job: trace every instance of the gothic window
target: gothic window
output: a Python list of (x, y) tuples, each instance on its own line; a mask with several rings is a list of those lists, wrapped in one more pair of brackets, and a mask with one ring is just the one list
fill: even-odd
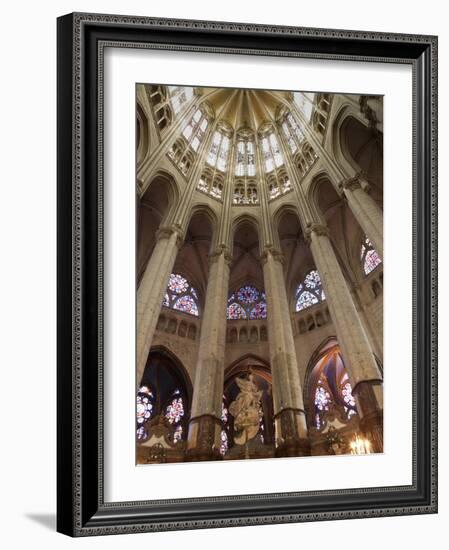
[(358, 414), (355, 398), (352, 393), (352, 387), (338, 345), (334, 345), (322, 354), (316, 363), (310, 375), (311, 384), (310, 387), (309, 399), (311, 403), (311, 408), (309, 411), (309, 419), (315, 428), (319, 430), (323, 429), (325, 425), (325, 419), (326, 413), (332, 412), (339, 415), (341, 420), (347, 422), (353, 416)]
[(222, 405), (222, 412), (221, 417), (222, 427), (220, 437), (220, 454), (225, 455), (229, 448), (229, 415), (227, 401), (226, 396), (223, 396)]
[(254, 142), (248, 138), (246, 139), (241, 139), (237, 141), (235, 171), (235, 176), (245, 176), (254, 177), (256, 173), (255, 156), (255, 149)]
[(153, 409), (154, 400), (154, 396), (152, 392), (149, 387), (145, 386), (141, 386), (138, 391), (137, 396), (136, 411), (137, 433), (137, 440), (145, 439), (148, 435), (147, 431), (143, 425), (151, 418)]
[(264, 163), (265, 172), (268, 173), (272, 172), (274, 169), (279, 167), (284, 164), (283, 156), (280, 150), (277, 138), (273, 132), (268, 135), (262, 138), (261, 142), (262, 152)]
[(290, 149), (293, 155), (298, 150), (305, 137), (303, 124), (298, 121), (291, 113), (287, 113), (281, 125), (282, 130)]
[(187, 434), (188, 410), (188, 400), (185, 381), (178, 368), (168, 357), (158, 352), (151, 352), (137, 395), (136, 428), (137, 441), (144, 441), (151, 436), (148, 422), (162, 417), (170, 430), (170, 438), (173, 443), (186, 439)]
[(257, 319), (265, 319), (267, 315), (266, 304), (266, 298), (265, 293), (258, 290), (255, 286), (249, 285), (245, 285), (230, 295), (228, 300), (227, 317), (229, 319), (248, 319), (252, 320)]
[(225, 172), (226, 171), (230, 147), (230, 138), (226, 135), (219, 131), (215, 131), (213, 136), (211, 145), (206, 161), (210, 166), (215, 167), (221, 172)]
[(367, 236), (365, 238), (361, 247), (361, 261), (363, 266), (364, 274), (367, 275), (377, 268), (382, 262), (380, 258)]
[(307, 274), (303, 282), (299, 284), (296, 290), (296, 302), (295, 311), (301, 311), (325, 300), (325, 296), (318, 270), (310, 270)]
[(208, 125), (208, 120), (205, 114), (198, 108), (188, 123), (187, 123), (182, 132), (182, 134), (186, 140), (189, 146), (197, 153), (199, 146), (203, 139)]
[(294, 100), (299, 110), (303, 115), (307, 122), (310, 122), (312, 114), (314, 107), (315, 93), (294, 92)]
[(179, 274), (172, 273), (170, 276), (166, 293), (163, 300), (163, 306), (199, 317), (198, 299), (198, 295), (196, 290), (185, 277)]
[(172, 86), (168, 86), (170, 97), (171, 105), (176, 116), (189, 101), (193, 96), (193, 87)]

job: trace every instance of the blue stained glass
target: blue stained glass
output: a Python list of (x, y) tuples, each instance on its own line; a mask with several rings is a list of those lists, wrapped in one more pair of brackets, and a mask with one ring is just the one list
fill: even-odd
[(185, 312), (198, 317), (198, 308), (196, 302), (191, 296), (187, 295), (181, 297), (176, 300), (173, 306), (173, 309)]
[(259, 298), (259, 292), (254, 286), (248, 285), (239, 289), (237, 293), (237, 297), (240, 302), (244, 304), (251, 304), (256, 302)]
[(322, 283), (319, 274), (317, 270), (311, 270), (304, 279), (303, 283), (299, 284), (296, 290), (296, 302), (295, 311), (301, 311), (325, 300), (325, 295), (322, 287)]
[(309, 272), (305, 278), (304, 283), (307, 288), (314, 289), (318, 286), (321, 286), (321, 280), (319, 275), (317, 271), (313, 270)]
[(195, 316), (199, 316), (198, 301), (198, 294), (196, 290), (189, 282), (186, 278), (179, 274), (172, 273), (170, 276), (166, 293), (163, 300), (163, 306), (170, 307), (173, 309), (187, 313)]
[(179, 422), (184, 415), (184, 410), (183, 401), (182, 397), (178, 397), (173, 399), (171, 403), (167, 407), (166, 413), (165, 415), (167, 419), (171, 424), (175, 424)]
[(230, 319), (246, 319), (246, 313), (242, 306), (235, 302), (231, 304), (230, 304), (227, 309), (227, 318)]
[(362, 243), (361, 252), (361, 258), (365, 275), (367, 275), (373, 271), (376, 267), (382, 263), (380, 258), (369, 239), (366, 236), (363, 245)]
[(178, 274), (171, 274), (170, 277), (168, 285), (168, 289), (173, 292), (177, 294), (180, 294), (186, 291), (189, 285), (186, 279), (180, 275)]
[(264, 302), (259, 302), (259, 303), (255, 305), (252, 309), (250, 313), (250, 319), (264, 319), (267, 317), (266, 310), (266, 303)]
[(319, 302), (318, 298), (315, 295), (308, 291), (304, 291), (298, 296), (296, 304), (296, 311), (300, 311), (306, 309)]

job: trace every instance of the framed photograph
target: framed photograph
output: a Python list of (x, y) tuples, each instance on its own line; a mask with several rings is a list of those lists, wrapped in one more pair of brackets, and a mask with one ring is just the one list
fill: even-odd
[(58, 532), (78, 536), (426, 513), (437, 512), (436, 231), (437, 169), (437, 37), (78, 13), (58, 18)]

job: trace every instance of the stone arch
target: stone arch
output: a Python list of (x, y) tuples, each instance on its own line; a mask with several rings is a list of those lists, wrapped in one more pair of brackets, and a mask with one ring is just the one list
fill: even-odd
[(161, 345), (155, 345), (157, 346), (152, 346), (148, 355), (147, 366), (149, 360), (152, 355), (157, 354), (162, 357), (167, 358), (173, 365), (176, 369), (182, 380), (184, 384), (188, 399), (189, 403), (189, 410), (192, 399), (193, 391), (193, 382), (187, 370), (182, 362), (177, 355), (165, 346)]
[(344, 118), (339, 129), (341, 153), (356, 173), (360, 172), (366, 177), (370, 184), (373, 196), (378, 202), (382, 202), (383, 190), (382, 192), (383, 182), (383, 137), (382, 133), (372, 127), (368, 126), (358, 118), (351, 115)]
[(308, 202), (312, 210), (313, 221), (317, 223), (326, 223), (325, 215), (324, 215), (322, 202), (320, 205), (320, 198), (322, 187), (328, 184), (331, 188), (331, 199), (329, 199), (329, 206), (332, 201), (336, 203), (341, 200), (341, 196), (335, 189), (331, 177), (327, 171), (321, 169), (312, 179), (307, 190), (307, 194)]
[(263, 290), (264, 282), (262, 266), (260, 258), (261, 248), (261, 230), (259, 222), (253, 216), (244, 214), (235, 219), (231, 227), (231, 252), (233, 260), (231, 267), (229, 286), (229, 290), (232, 291), (245, 284), (253, 284), (261, 290)]
[(352, 284), (359, 279), (360, 265), (360, 248), (364, 234), (343, 196), (336, 190), (328, 173), (322, 170), (312, 181), (308, 191), (308, 198), (316, 222), (324, 224), (328, 227), (335, 252), (347, 281)]
[(299, 213), (298, 208), (291, 204), (287, 204), (279, 207), (275, 212), (273, 218), (273, 222), (275, 236), (278, 243), (278, 248), (289, 261), (286, 267), (286, 288), (290, 311), (294, 311), (295, 297), (295, 292), (298, 285), (302, 280), (302, 275), (305, 267), (314, 267), (314, 261), (309, 247), (306, 243), (304, 236), (304, 228)]
[(190, 211), (189, 218), (187, 226), (188, 226), (194, 217), (202, 215), (207, 219), (210, 225), (212, 234), (211, 245), (211, 251), (215, 248), (218, 236), (219, 226), (219, 218), (217, 212), (208, 204), (203, 202), (194, 204)]
[(189, 211), (189, 217), (184, 236), (183, 244), (179, 250), (173, 268), (173, 272), (178, 273), (186, 277), (197, 293), (196, 299), (201, 315), (204, 310), (204, 304), (208, 280), (209, 266), (209, 256), (213, 248), (213, 243), (217, 232), (218, 220), (216, 215), (208, 205), (198, 205)]
[(151, 145), (150, 140), (150, 134), (149, 123), (148, 118), (139, 102), (136, 102), (136, 153), (137, 169), (141, 165), (143, 161), (149, 153)]
[(317, 346), (311, 355), (306, 368), (303, 384), (303, 401), (307, 415), (311, 409), (310, 395), (312, 386), (313, 386), (314, 382), (312, 375), (312, 371), (321, 357), (330, 350), (339, 346), (336, 336), (328, 336)]
[(345, 120), (350, 117), (357, 119), (362, 124), (367, 126), (367, 122), (360, 114), (356, 107), (351, 103), (347, 102), (340, 106), (340, 107), (333, 118), (332, 123), (332, 129), (331, 142), (332, 152), (334, 157), (347, 175), (350, 176), (357, 170), (354, 166), (348, 159), (347, 155), (343, 152), (344, 146), (341, 139), (341, 128)]
[(261, 223), (257, 216), (253, 214), (248, 213), (240, 214), (233, 219), (231, 223), (230, 239), (231, 245), (231, 254), (233, 250), (233, 244), (235, 236), (238, 230), (243, 224), (247, 224), (254, 227), (258, 237), (259, 243), (262, 241), (262, 230)]
[(151, 256), (156, 242), (157, 234), (158, 229), (165, 225), (169, 225), (179, 197), (179, 189), (177, 181), (168, 171), (158, 171), (151, 179), (149, 184), (144, 194), (139, 198), (138, 202), (137, 225), (138, 229), (137, 248), (137, 271), (138, 279), (140, 279)]

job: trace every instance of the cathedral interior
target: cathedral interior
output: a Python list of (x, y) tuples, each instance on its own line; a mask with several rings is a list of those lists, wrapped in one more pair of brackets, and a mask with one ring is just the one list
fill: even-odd
[(143, 84), (136, 87), (137, 260), (137, 373), (136, 460), (138, 464), (188, 461), (380, 453), (383, 449), (383, 101), (379, 96), (244, 89), (204, 88)]

